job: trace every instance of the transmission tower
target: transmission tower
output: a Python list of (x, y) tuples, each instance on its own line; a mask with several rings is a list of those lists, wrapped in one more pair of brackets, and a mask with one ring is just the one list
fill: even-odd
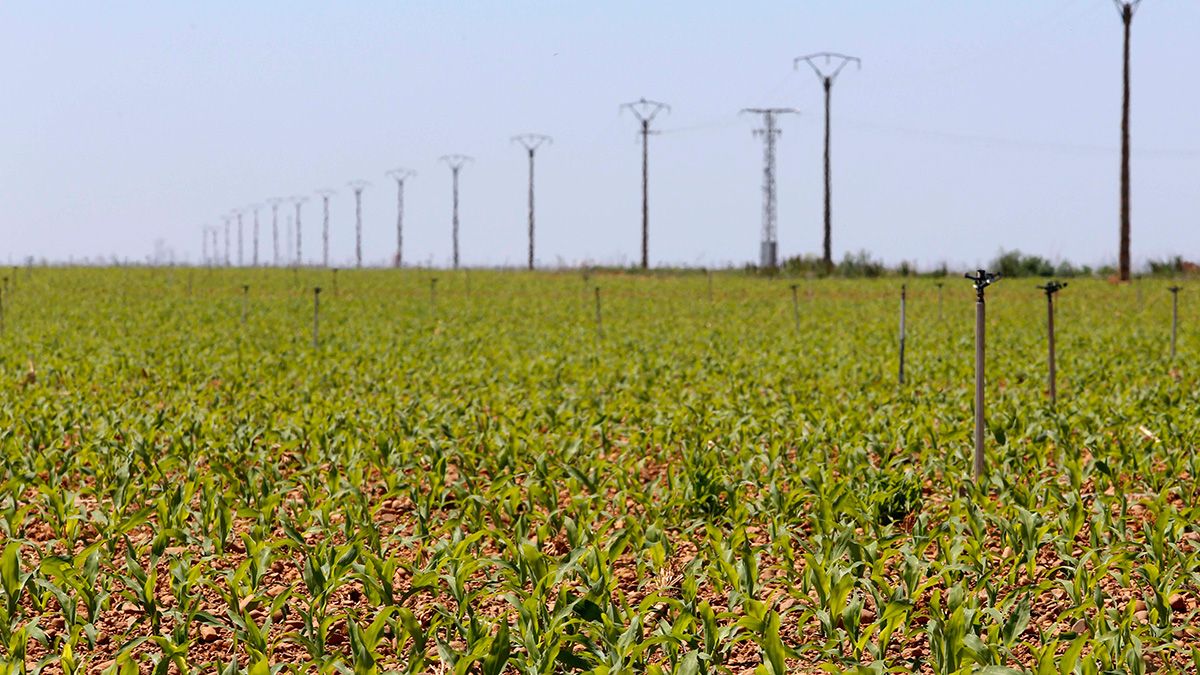
[(512, 141), (520, 144), (526, 149), (528, 156), (528, 170), (529, 174), (528, 191), (528, 269), (533, 270), (535, 265), (534, 246), (535, 215), (534, 182), (535, 154), (538, 147), (544, 144), (552, 144), (553, 140), (550, 136), (539, 134), (527, 133), (512, 137)]
[(278, 209), (280, 204), (285, 200), (281, 198), (271, 198), (266, 201), (271, 206), (272, 212), (272, 230), (273, 252), (273, 266), (279, 266), (280, 262), (279, 233), (278, 222)]
[(286, 223), (286, 230), (285, 253), (292, 250), (292, 246), (294, 241), (293, 230), (294, 232), (294, 216), (288, 215)]
[(369, 182), (362, 180), (355, 180), (347, 184), (354, 193), (356, 209), (356, 268), (362, 268), (362, 220), (361, 197), (362, 193), (365, 188), (370, 186)]
[(398, 168), (387, 172), (386, 175), (394, 179), (397, 184), (397, 247), (394, 259), (394, 266), (398, 268), (402, 267), (403, 259), (402, 255), (403, 247), (403, 223), (404, 201), (404, 186), (405, 180), (416, 175), (415, 171), (407, 169)]
[(776, 172), (776, 139), (782, 132), (777, 126), (776, 116), (784, 114), (798, 114), (798, 110), (790, 108), (746, 108), (742, 112), (763, 115), (763, 128), (754, 130), (754, 135), (762, 137), (764, 141), (763, 192), (764, 196), (763, 211), (762, 240), (760, 251), (760, 267), (767, 269), (774, 269), (778, 263)]
[(1123, 55), (1123, 86), (1121, 138), (1120, 199), (1119, 275), (1120, 281), (1128, 281), (1130, 277), (1130, 237), (1131, 227), (1130, 204), (1130, 42), (1132, 20), (1142, 0), (1113, 0), (1123, 22), (1124, 32)]
[(245, 210), (239, 209), (234, 212), (236, 216), (237, 230), (237, 266), (242, 267), (244, 263), (243, 252), (243, 222), (242, 217)]
[(224, 251), (224, 264), (227, 268), (231, 263), (231, 244), (230, 229), (232, 217), (232, 214), (223, 217), (224, 225), (225, 244)]
[(295, 206), (295, 236), (296, 252), (295, 263), (298, 267), (303, 264), (302, 253), (302, 240), (301, 209), (302, 205), (308, 201), (308, 198), (304, 196), (293, 196), (291, 200)]
[(801, 61), (807, 63), (822, 83), (825, 94), (824, 179), (824, 220), (823, 261), (827, 274), (833, 268), (831, 238), (832, 221), (831, 208), (831, 125), (830, 120), (832, 87), (838, 76), (848, 64), (854, 63), (857, 69), (861, 67), (861, 60), (856, 57), (836, 53), (823, 52), (795, 58), (794, 67), (799, 69)]
[(623, 104), (619, 109), (623, 110), (628, 109), (639, 120), (641, 127), (640, 134), (642, 138), (642, 256), (641, 268), (648, 269), (648, 136), (655, 132), (649, 128), (653, 120), (663, 110), (670, 112), (670, 108), (667, 104), (642, 98), (635, 102)]
[(323, 206), (323, 225), (322, 232), (323, 252), (322, 263), (323, 267), (329, 267), (329, 202), (332, 195), (336, 194), (336, 191), (329, 189), (322, 189), (315, 192), (322, 198)]
[(454, 154), (439, 158), (450, 167), (452, 174), (453, 198), (452, 223), (452, 235), (453, 251), (452, 255), (453, 267), (457, 270), (460, 261), (459, 248), (459, 173), (466, 164), (473, 161), (473, 158), (464, 155)]
[(252, 254), (252, 266), (257, 267), (259, 263), (259, 212), (261, 205), (255, 204), (248, 207), (253, 214)]

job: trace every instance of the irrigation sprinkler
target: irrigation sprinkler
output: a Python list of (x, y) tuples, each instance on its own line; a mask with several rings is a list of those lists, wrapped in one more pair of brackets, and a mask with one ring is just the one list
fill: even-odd
[(602, 314), (601, 305), (601, 290), (599, 286), (594, 287), (595, 303), (595, 318), (596, 322), (597, 338), (603, 340)]
[(243, 296), (241, 318), (241, 323), (243, 327), (247, 324), (248, 304), (248, 299), (249, 285), (242, 284)]
[(977, 297), (976, 304), (976, 318), (975, 335), (976, 339), (975, 370), (975, 390), (974, 477), (977, 482), (981, 479), (984, 468), (984, 444), (985, 422), (984, 408), (985, 364), (985, 288), (1000, 278), (999, 274), (978, 269), (976, 275), (964, 274), (965, 278), (972, 280)]
[(799, 332), (800, 328), (800, 317), (798, 301), (798, 284), (791, 284), (790, 287), (791, 291), (795, 331)]
[(1170, 359), (1174, 361), (1176, 354), (1177, 333), (1178, 321), (1178, 292), (1183, 289), (1178, 286), (1173, 286), (1167, 289), (1172, 293), (1172, 325), (1170, 349)]
[(1048, 355), (1048, 391), (1050, 400), (1052, 404), (1056, 403), (1056, 365), (1054, 311), (1054, 294), (1067, 286), (1067, 282), (1050, 281), (1046, 284), (1037, 287), (1045, 292), (1047, 303)]
[(713, 276), (712, 271), (706, 269), (708, 299), (711, 304), (713, 301)]
[(319, 295), (321, 291), (321, 287), (314, 287), (313, 292), (314, 305), (313, 324), (313, 336), (312, 345), (315, 350), (319, 345)]
[(938, 320), (940, 323), (943, 319), (943, 290), (944, 282), (936, 282), (936, 286), (938, 290)]
[(898, 380), (900, 385), (905, 384), (905, 357), (906, 335), (906, 284), (902, 284), (900, 304), (899, 341), (899, 359)]
[(437, 276), (430, 279), (430, 306), (431, 312), (436, 311), (436, 285), (438, 280)]
[(338, 268), (332, 268), (332, 282), (333, 290), (336, 296), (338, 293)]

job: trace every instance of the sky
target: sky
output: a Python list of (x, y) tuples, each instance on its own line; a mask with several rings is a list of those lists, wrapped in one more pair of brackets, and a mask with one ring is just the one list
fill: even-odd
[[(364, 258), (368, 264), (389, 264), (396, 247), (396, 186), (384, 173), (398, 166), (417, 171), (405, 190), (405, 262), (446, 266), (451, 256), (451, 176), (438, 157), (457, 152), (475, 158), (461, 173), (461, 255), (465, 266), (523, 265), (527, 246), (527, 157), (510, 137), (528, 131), (554, 136), (537, 155), (537, 258), (540, 265), (637, 263), (641, 251), (641, 156), (636, 120), (618, 107), (641, 96), (671, 104), (650, 140), (650, 255), (652, 265), (742, 265), (758, 257), (762, 212), (762, 140), (752, 135), (760, 119), (738, 113), (746, 107), (796, 107), (801, 114), (782, 118), (777, 154), (779, 253), (820, 255), (822, 235), (822, 88), (810, 69), (793, 69), (793, 57), (826, 50), (859, 56), (863, 67), (844, 71), (833, 90), (833, 256), (864, 250), (887, 262), (972, 267), (989, 262), (1003, 247), (1081, 264), (1113, 264), (1117, 255), (1122, 26), (1112, 0), (892, 0), (760, 2), (396, 1), (314, 2), (6, 0), (0, 4), (0, 87), (7, 104), (0, 118), (0, 260), (144, 260), (168, 248), (176, 261), (200, 261), (204, 226), (222, 226), (223, 215), (277, 197), (314, 196), (301, 210), (305, 261), (320, 258), (320, 187), (338, 190), (331, 202), (331, 258), (341, 266), (353, 260), (355, 207), (348, 181), (370, 181), (362, 197)], [(1147, 0), (1133, 21), (1132, 248), (1135, 264), (1172, 255), (1200, 258), (1200, 92), (1193, 69), (1200, 59), (1200, 1)], [(263, 259), (270, 258), (271, 209), (259, 211)], [(244, 260), (249, 263), (252, 214), (246, 212)], [(292, 209), (280, 212), (281, 240)]]

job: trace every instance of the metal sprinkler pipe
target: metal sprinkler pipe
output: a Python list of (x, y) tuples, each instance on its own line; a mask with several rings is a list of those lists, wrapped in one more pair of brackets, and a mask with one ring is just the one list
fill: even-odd
[(975, 363), (975, 412), (973, 476), (976, 482), (980, 480), (984, 471), (985, 399), (984, 395), (985, 379), (985, 288), (1000, 278), (999, 274), (987, 272), (980, 268), (975, 275), (965, 274), (964, 277), (972, 281), (976, 294), (976, 319), (975, 334), (976, 340)]

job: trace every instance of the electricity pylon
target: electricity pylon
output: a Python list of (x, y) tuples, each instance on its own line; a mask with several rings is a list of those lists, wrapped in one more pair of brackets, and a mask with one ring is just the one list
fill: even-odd
[(776, 155), (775, 148), (776, 140), (781, 131), (776, 124), (776, 116), (783, 114), (799, 114), (798, 110), (791, 108), (748, 108), (741, 111), (745, 113), (761, 114), (763, 118), (763, 128), (754, 130), (754, 135), (762, 137), (764, 141), (763, 192), (764, 197), (763, 210), (762, 239), (760, 251), (760, 267), (767, 269), (777, 268), (778, 262), (776, 173)]
[(439, 158), (450, 167), (452, 174), (453, 207), (452, 214), (452, 236), (453, 250), (452, 254), (453, 268), (458, 269), (460, 260), (459, 249), (459, 173), (466, 164), (474, 160), (467, 155), (453, 154)]
[(648, 100), (643, 97), (637, 101), (620, 105), (621, 110), (627, 109), (639, 120), (641, 128), (640, 133), (642, 140), (642, 254), (641, 268), (648, 269), (648, 136), (655, 132), (649, 128), (653, 120), (663, 110), (670, 112), (670, 106), (664, 103)]
[(315, 192), (322, 198), (323, 208), (323, 218), (322, 237), (323, 247), (322, 266), (327, 268), (329, 265), (329, 228), (330, 222), (329, 215), (329, 200), (337, 191), (330, 189), (320, 189)]
[(801, 62), (807, 62), (822, 83), (825, 93), (824, 178), (824, 190), (825, 194), (824, 211), (823, 262), (827, 273), (833, 270), (831, 239), (832, 220), (831, 211), (831, 125), (830, 120), (832, 87), (838, 76), (848, 64), (853, 63), (860, 69), (862, 63), (859, 58), (836, 53), (823, 52), (795, 58), (794, 67), (799, 68)]
[(537, 148), (544, 144), (552, 144), (553, 140), (550, 136), (539, 134), (527, 133), (514, 136), (511, 140), (522, 145), (527, 150), (528, 158), (528, 269), (533, 271), (535, 264), (534, 234), (535, 230), (535, 200), (534, 189), (535, 155)]
[(1130, 278), (1130, 233), (1131, 227), (1130, 204), (1130, 42), (1132, 21), (1141, 0), (1114, 0), (1124, 26), (1123, 67), (1123, 87), (1121, 137), (1120, 204), (1119, 279), (1127, 282)]
[(306, 196), (298, 195), (292, 197), (291, 200), (295, 207), (295, 236), (296, 250), (295, 265), (300, 267), (303, 263), (302, 254), (302, 238), (301, 215), (301, 206), (309, 200)]
[(403, 224), (404, 202), (404, 186), (405, 180), (416, 175), (415, 171), (407, 169), (397, 168), (387, 172), (386, 175), (394, 179), (397, 184), (397, 247), (394, 259), (394, 266), (398, 268), (402, 267), (403, 259), (402, 255), (403, 247)]
[(271, 206), (272, 212), (272, 229), (273, 251), (273, 262), (274, 266), (279, 266), (280, 262), (279, 234), (278, 221), (278, 209), (280, 204), (285, 200), (281, 198), (271, 198), (266, 201)]
[(356, 210), (356, 268), (362, 268), (362, 220), (361, 197), (363, 190), (371, 184), (366, 181), (362, 180), (355, 180), (347, 184), (354, 193)]
[(224, 250), (224, 265), (227, 267), (231, 265), (231, 244), (230, 229), (233, 216), (232, 213), (223, 217), (224, 225), (224, 239), (225, 243)]
[(262, 205), (255, 204), (248, 207), (253, 213), (252, 257), (252, 266), (257, 267), (259, 263), (259, 211)]
[(242, 217), (245, 210), (240, 209), (235, 210), (237, 226), (237, 264), (240, 268), (244, 265), (243, 258), (243, 222)]

